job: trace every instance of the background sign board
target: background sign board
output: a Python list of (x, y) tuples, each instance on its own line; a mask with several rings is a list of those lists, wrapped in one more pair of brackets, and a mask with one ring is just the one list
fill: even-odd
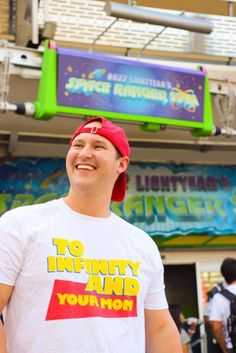
[[(182, 236), (192, 234), (210, 234), (213, 238), (216, 234), (222, 236), (236, 233), (236, 166), (213, 166), (185, 165), (177, 166), (169, 164), (149, 163), (136, 163), (130, 165), (128, 169), (127, 195), (124, 201), (120, 203), (112, 203), (112, 210), (123, 218), (144, 230), (151, 236), (157, 236), (164, 239), (169, 239), (177, 235)], [(69, 185), (65, 169), (65, 163), (63, 159), (39, 158), (19, 158), (6, 160), (1, 162), (0, 175), (0, 215), (8, 210), (19, 206), (39, 203), (66, 195), (69, 189)], [(236, 240), (234, 235), (234, 245), (236, 245)]]
[(36, 111), (35, 118), (42, 119), (49, 118), (58, 113), (77, 115), (102, 115), (106, 117), (129, 121), (142, 122), (147, 128), (159, 130), (160, 125), (173, 125), (193, 129), (204, 135), (209, 135), (212, 130), (212, 118), (210, 96), (206, 73), (202, 71), (170, 67), (140, 61), (88, 53), (66, 48), (59, 48), (55, 51), (46, 47), (44, 55), (42, 73), (37, 103), (35, 102)]

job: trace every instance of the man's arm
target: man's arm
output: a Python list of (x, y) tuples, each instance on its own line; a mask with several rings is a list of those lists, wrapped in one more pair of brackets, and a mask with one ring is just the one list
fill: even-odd
[(9, 285), (1, 284), (0, 285), (0, 312), (2, 312), (4, 308), (10, 299), (12, 292), (14, 287)]
[(226, 343), (225, 342), (225, 338), (223, 330), (223, 323), (220, 321), (215, 321), (211, 320), (213, 321), (209, 321), (209, 323), (212, 329), (214, 336), (219, 344), (223, 352), (223, 353), (227, 353)]
[[(3, 284), (0, 284), (0, 312), (2, 312), (2, 311), (8, 302), (10, 298), (14, 287), (12, 286), (7, 285)], [(4, 327), (2, 323), (2, 321), (0, 321), (0, 353), (7, 353), (7, 348), (5, 335), (4, 331)]]
[(0, 352), (3, 353), (7, 353), (6, 339), (5, 338), (4, 329), (2, 321), (0, 321)]
[(146, 347), (146, 353), (181, 353), (183, 352), (179, 333), (175, 324), (170, 314), (168, 309), (158, 310), (149, 310), (145, 309), (145, 325)]
[(182, 347), (183, 353), (190, 353), (188, 344), (183, 344)]

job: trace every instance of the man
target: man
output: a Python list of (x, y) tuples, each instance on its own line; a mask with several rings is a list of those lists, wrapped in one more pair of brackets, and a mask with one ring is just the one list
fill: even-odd
[(182, 353), (178, 332), (169, 312), (164, 291), (163, 268), (157, 247), (147, 234), (110, 212), (110, 201), (123, 201), (126, 187), (126, 171), (129, 160), (130, 150), (127, 138), (122, 129), (101, 117), (97, 117), (88, 120), (77, 129), (72, 138), (70, 147), (66, 160), (66, 168), (70, 183), (69, 194), (63, 199), (55, 200), (39, 205), (21, 207), (6, 213), (0, 220), (0, 310), (8, 303), (5, 327), (9, 346), (9, 353), (63, 353)]
[(226, 282), (219, 282), (212, 288), (207, 293), (207, 302), (205, 306), (204, 315), (204, 319), (205, 329), (207, 337), (207, 352), (210, 353), (222, 353), (222, 350), (219, 344), (215, 338), (213, 334), (209, 319), (211, 310), (212, 300), (215, 294), (219, 293), (220, 292), (224, 289), (226, 288), (227, 284)]
[[(227, 325), (227, 321), (230, 314), (230, 301), (222, 294), (224, 290), (214, 295), (212, 301), (210, 314), (209, 318), (213, 331), (214, 335), (220, 346), (223, 352), (224, 353), (234, 353), (233, 346), (229, 334)], [(236, 295), (236, 259), (228, 257), (223, 262), (221, 266), (221, 273), (225, 280), (227, 284), (226, 289)]]

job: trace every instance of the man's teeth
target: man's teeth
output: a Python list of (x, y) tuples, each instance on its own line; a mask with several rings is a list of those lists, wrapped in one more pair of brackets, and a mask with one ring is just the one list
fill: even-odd
[(93, 166), (89, 165), (77, 165), (76, 169), (77, 168), (79, 170), (83, 169), (84, 170), (90, 170), (91, 171), (95, 169)]

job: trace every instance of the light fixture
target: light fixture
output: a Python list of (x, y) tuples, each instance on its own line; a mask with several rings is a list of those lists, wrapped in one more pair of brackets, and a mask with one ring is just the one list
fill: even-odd
[(207, 34), (211, 33), (213, 29), (210, 21), (204, 19), (182, 16), (175, 15), (164, 13), (157, 11), (149, 10), (135, 6), (126, 5), (118, 3), (111, 2), (107, 2), (104, 7), (104, 11), (110, 16), (129, 20), (168, 27), (172, 27), (185, 30)]

